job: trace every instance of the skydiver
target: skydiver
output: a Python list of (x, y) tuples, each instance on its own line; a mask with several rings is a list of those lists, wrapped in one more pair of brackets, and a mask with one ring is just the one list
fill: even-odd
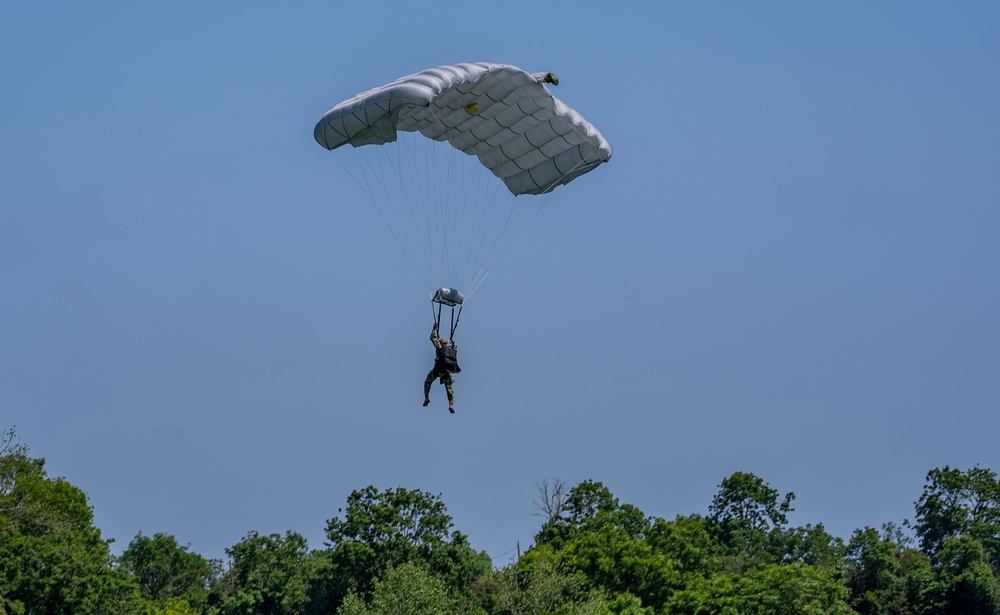
[(438, 325), (436, 322), (430, 336), (431, 341), (435, 348), (435, 361), (432, 369), (428, 374), (424, 382), (424, 408), (430, 404), (429, 394), (433, 381), (437, 378), (445, 387), (449, 403), (449, 413), (455, 413), (453, 383), (454, 385), (453, 373), (459, 373), (461, 369), (457, 362), (457, 344), (452, 339), (438, 337)]

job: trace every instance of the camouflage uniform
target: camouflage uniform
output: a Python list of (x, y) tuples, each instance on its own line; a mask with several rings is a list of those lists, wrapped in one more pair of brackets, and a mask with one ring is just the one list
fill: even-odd
[[(434, 380), (437, 378), (445, 387), (449, 403), (449, 411), (454, 414), (454, 391), (453, 389), (454, 379), (450, 371), (444, 368), (437, 356), (434, 366), (425, 379), (424, 384), (424, 396), (425, 394), (424, 406), (429, 405), (429, 398), (430, 390)], [(430, 339), (437, 352), (447, 344), (447, 338), (442, 338), (438, 337), (436, 328), (431, 334)], [(457, 352), (457, 345), (452, 341), (451, 345)]]

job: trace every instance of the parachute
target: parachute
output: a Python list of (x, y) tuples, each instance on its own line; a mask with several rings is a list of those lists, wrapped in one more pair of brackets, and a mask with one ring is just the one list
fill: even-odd
[[(442, 292), (461, 287), (470, 296), (538, 209), (513, 198), (522, 195), (544, 195), (609, 161), (613, 150), (598, 130), (574, 110), (552, 96), (544, 84), (559, 84), (553, 73), (529, 73), (509, 65), (478, 62), (431, 68), (359, 94), (332, 107), (315, 126), (314, 139), (331, 152), (349, 143), (357, 154), (353, 170), (342, 163), (377, 208), (425, 289), (439, 289), (431, 301), (453, 307), (464, 302), (439, 301)], [(513, 200), (505, 205), (497, 192), (498, 182), (483, 180), (482, 169), (503, 181)], [(449, 157), (454, 152), (468, 160), (477, 160), (473, 167)], [(402, 143), (408, 133), (415, 138)]]

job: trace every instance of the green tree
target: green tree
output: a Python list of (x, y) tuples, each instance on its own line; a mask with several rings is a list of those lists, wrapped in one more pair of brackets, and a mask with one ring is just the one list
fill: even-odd
[(947, 466), (932, 470), (928, 473), (922, 495), (916, 503), (916, 517), (915, 530), (923, 550), (934, 558), (948, 538), (968, 535), (982, 543), (986, 551), (995, 562), (1000, 562), (1000, 483), (995, 472), (977, 466), (965, 472)]
[(596, 531), (583, 532), (567, 543), (559, 552), (559, 561), (567, 570), (580, 572), (586, 576), (588, 588), (598, 589), (610, 595), (628, 593), (639, 598), (643, 605), (659, 609), (674, 591), (683, 587), (678, 563), (664, 553), (656, 551), (647, 540), (635, 538), (608, 525)]
[(641, 510), (629, 504), (622, 504), (601, 482), (585, 481), (569, 491), (560, 515), (546, 522), (536, 538), (539, 545), (551, 548), (557, 555), (559, 569), (569, 574), (579, 573), (585, 581), (583, 588), (589, 592), (595, 591), (604, 596), (630, 595), (638, 599), (643, 607), (660, 608), (675, 589), (681, 587), (680, 572), (681, 563), (671, 557), (669, 553), (657, 549), (655, 545), (666, 543), (668, 539), (662, 526), (645, 516)]
[(656, 518), (647, 534), (647, 540), (654, 551), (661, 553), (673, 560), (682, 574), (689, 575), (693, 574), (706, 575), (710, 571), (718, 549), (711, 536), (706, 520), (699, 515), (677, 516), (673, 521)]
[(561, 605), (578, 600), (584, 593), (585, 579), (582, 574), (568, 574), (558, 568), (558, 564), (553, 548), (548, 545), (541, 545), (526, 552), (520, 559), (491, 577), (485, 588), (485, 603), (491, 615), (523, 615), (554, 612)]
[(30, 457), (27, 447), (20, 443), (14, 429), (0, 434), (0, 612), (57, 615), (123, 612), (140, 613), (148, 611), (149, 606), (143, 603), (137, 587), (125, 574), (113, 569), (108, 543), (93, 524), (93, 513), (84, 493), (63, 479), (48, 477), (44, 459)]
[(561, 567), (551, 546), (543, 545), (527, 551), (520, 560), (494, 575), (487, 585), (484, 602), (490, 615), (653, 615), (653, 608), (643, 607), (641, 599), (626, 592), (612, 595), (600, 588), (595, 588), (581, 571), (569, 571)]
[(947, 538), (938, 553), (939, 575), (945, 588), (944, 608), (939, 611), (943, 615), (994, 615), (1000, 612), (1000, 584), (988, 563), (982, 543), (970, 536)]
[[(184, 598), (170, 597), (165, 600), (163, 605), (155, 613), (155, 615), (202, 615), (205, 611), (192, 607)], [(207, 612), (215, 612), (211, 610)]]
[(718, 525), (731, 527), (735, 529), (750, 529), (766, 531), (773, 527), (787, 524), (786, 513), (792, 511), (791, 503), (795, 498), (794, 493), (789, 492), (782, 497), (778, 491), (772, 488), (759, 477), (751, 473), (736, 472), (723, 480), (709, 508), (709, 520)]
[(638, 508), (628, 504), (621, 504), (608, 488), (599, 482), (589, 480), (581, 483), (570, 490), (563, 505), (561, 514), (550, 517), (536, 536), (537, 544), (550, 544), (558, 549), (567, 541), (582, 532), (594, 532), (611, 525), (615, 531), (634, 538), (640, 538), (650, 528), (650, 522)]
[(309, 590), (315, 574), (316, 565), (308, 552), (305, 538), (296, 533), (262, 535), (251, 531), (241, 542), (225, 551), (231, 559), (231, 566), (216, 585), (220, 596), (222, 613), (226, 615), (297, 615), (305, 611), (310, 601)]
[(805, 527), (773, 528), (768, 533), (764, 549), (773, 557), (775, 562), (786, 563), (802, 562), (809, 565), (823, 568), (838, 574), (843, 567), (846, 549), (842, 540), (829, 534), (822, 524), (812, 525), (808, 523)]
[(401, 488), (378, 491), (373, 485), (361, 490), (354, 490), (348, 498), (346, 509), (337, 510), (345, 517), (329, 519), (326, 532), (330, 547), (326, 553), (330, 566), (324, 586), (318, 589), (324, 595), (316, 602), (329, 610), (336, 609), (350, 592), (367, 599), (373, 590), (375, 578), (383, 577), (388, 570), (406, 563), (421, 563), (432, 574), (440, 578), (451, 592), (471, 596), (471, 584), (492, 572), (492, 563), (486, 552), (476, 552), (470, 545), (466, 536), (458, 531), (451, 531), (453, 524), (440, 497), (420, 491)]
[(375, 581), (370, 604), (357, 594), (351, 593), (337, 611), (338, 615), (437, 615), (454, 613), (459, 609), (456, 601), (449, 593), (442, 580), (429, 572), (425, 567), (414, 562), (407, 562), (388, 570), (384, 578)]
[(906, 548), (900, 554), (900, 576), (905, 586), (905, 600), (901, 599), (888, 606), (888, 613), (904, 615), (940, 615), (945, 609), (948, 582), (940, 578), (939, 574), (934, 568), (928, 555), (915, 549)]
[(852, 593), (851, 603), (854, 609), (864, 615), (888, 615), (909, 612), (909, 600), (902, 556), (906, 549), (905, 543), (897, 539), (894, 526), (888, 526), (881, 535), (875, 528), (867, 527), (855, 531), (847, 547), (848, 566), (846, 582)]
[(849, 590), (827, 571), (800, 563), (790, 564), (769, 564), (738, 574), (716, 574), (692, 588), (677, 592), (668, 604), (664, 612), (680, 615), (850, 615), (854, 612), (847, 603)]
[(759, 477), (751, 473), (737, 472), (722, 481), (709, 507), (708, 521), (713, 536), (725, 550), (724, 568), (732, 572), (738, 572), (750, 566), (787, 561), (785, 550), (786, 542), (795, 538), (782, 533), (787, 521), (786, 513), (792, 511), (791, 503), (796, 496), (790, 492), (782, 496)]
[(120, 568), (136, 577), (144, 597), (164, 606), (170, 598), (180, 598), (193, 607), (201, 608), (207, 605), (209, 589), (220, 573), (220, 562), (210, 561), (195, 553), (189, 552), (189, 546), (180, 546), (174, 536), (157, 532), (151, 538), (140, 533), (132, 541), (118, 560)]

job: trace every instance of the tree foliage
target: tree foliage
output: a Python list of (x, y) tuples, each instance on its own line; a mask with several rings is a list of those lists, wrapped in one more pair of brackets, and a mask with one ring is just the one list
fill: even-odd
[(366, 599), (370, 597), (377, 579), (383, 577), (390, 569), (409, 563), (418, 563), (458, 593), (470, 594), (472, 582), (490, 573), (492, 565), (487, 553), (474, 551), (463, 533), (451, 530), (453, 523), (440, 497), (418, 490), (399, 488), (380, 491), (370, 486), (362, 490), (353, 491), (348, 498), (346, 509), (338, 509), (344, 515), (328, 521), (326, 533), (329, 540), (329, 548), (326, 553), (331, 565), (322, 603), (336, 608), (351, 593)]
[(384, 579), (376, 579), (370, 603), (366, 603), (364, 599), (357, 594), (351, 593), (337, 612), (340, 615), (438, 615), (442, 613), (454, 613), (459, 609), (456, 600), (449, 594), (448, 589), (443, 581), (415, 562), (408, 562), (387, 570)]
[(819, 525), (789, 523), (794, 493), (782, 494), (754, 474), (738, 472), (724, 479), (703, 514), (678, 515), (671, 520), (650, 515), (618, 499), (604, 483), (588, 480), (570, 488), (560, 481), (537, 483), (541, 498), (533, 503), (543, 518), (534, 545), (507, 566), (495, 571), (487, 553), (474, 551), (465, 535), (456, 530), (440, 496), (402, 488), (379, 490), (372, 486), (351, 493), (344, 508), (326, 524), (326, 548), (310, 551), (304, 537), (294, 532), (264, 535), (252, 531), (227, 550), (228, 567), (194, 553), (168, 534), (137, 535), (117, 560), (93, 523), (93, 513), (84, 493), (64, 480), (47, 476), (44, 459), (32, 458), (11, 429), (0, 437), (0, 615), (123, 613), (143, 615), (363, 615), (439, 613), (461, 615), (725, 615), (748, 614), (975, 615), (1000, 613), (998, 482), (993, 471), (977, 467), (964, 472), (947, 467), (932, 470), (915, 508), (916, 522), (859, 528), (846, 544)]
[[(190, 552), (189, 546), (180, 546), (174, 536), (162, 533), (154, 534), (151, 538), (140, 533), (132, 541), (119, 559), (121, 569), (135, 577), (145, 598), (164, 606), (172, 599), (180, 599), (195, 607), (206, 605), (210, 588), (220, 573), (220, 562), (210, 561), (195, 553)], [(178, 608), (176, 600), (173, 608)]]
[(800, 563), (790, 564), (770, 564), (738, 574), (713, 575), (691, 588), (676, 594), (667, 606), (666, 612), (688, 615), (715, 613), (730, 615), (847, 615), (854, 613), (847, 602), (849, 593), (846, 587), (826, 571)]
[(313, 570), (305, 538), (296, 533), (262, 535), (251, 531), (241, 542), (225, 551), (231, 559), (231, 566), (220, 581), (221, 599), (221, 612), (225, 615), (290, 615), (302, 613), (310, 602), (309, 589)]
[(952, 537), (969, 536), (981, 543), (993, 561), (1000, 562), (1000, 484), (994, 471), (983, 468), (975, 467), (965, 472), (946, 466), (932, 470), (927, 474), (925, 487), (916, 505), (916, 517), (915, 530), (924, 552), (936, 558), (947, 539)]
[(782, 497), (778, 491), (772, 488), (762, 479), (751, 473), (737, 472), (723, 480), (709, 508), (709, 518), (713, 523), (735, 530), (752, 530), (767, 531), (773, 527), (784, 526), (787, 522), (786, 513), (793, 511), (791, 503), (795, 498), (794, 493), (789, 492)]
[(108, 543), (94, 525), (92, 511), (83, 492), (61, 478), (50, 478), (46, 472), (44, 459), (30, 457), (27, 447), (20, 443), (14, 430), (10, 429), (0, 436), (0, 612), (40, 614), (80, 614), (118, 612), (125, 608), (139, 613), (145, 609), (135, 584), (113, 567)]

